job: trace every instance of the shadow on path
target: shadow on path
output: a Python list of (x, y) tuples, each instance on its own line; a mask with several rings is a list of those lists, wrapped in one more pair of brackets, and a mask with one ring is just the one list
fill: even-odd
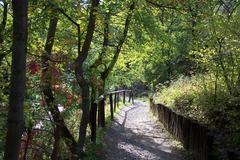
[(181, 154), (173, 150), (170, 143), (172, 140), (161, 126), (160, 123), (153, 120), (151, 116), (148, 111), (149, 107), (145, 104), (137, 100), (134, 105), (124, 107), (116, 118), (113, 122), (110, 128), (107, 132), (104, 138), (104, 142), (105, 146), (104, 155), (98, 159), (105, 160), (181, 160)]

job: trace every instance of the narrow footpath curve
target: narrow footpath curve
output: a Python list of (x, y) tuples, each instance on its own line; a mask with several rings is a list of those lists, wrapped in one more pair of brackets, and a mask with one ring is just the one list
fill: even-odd
[(155, 120), (154, 119), (149, 111), (149, 106), (141, 101), (136, 101), (134, 105), (124, 107), (116, 117), (112, 124), (110, 128), (107, 132), (104, 138), (104, 143), (105, 147), (104, 152), (104, 156), (100, 159), (109, 160), (183, 160), (183, 155), (172, 148), (171, 143), (173, 140), (163, 128), (160, 123)]

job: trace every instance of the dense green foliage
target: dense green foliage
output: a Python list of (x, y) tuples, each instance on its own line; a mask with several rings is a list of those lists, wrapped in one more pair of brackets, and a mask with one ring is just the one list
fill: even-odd
[[(180, 59), (174, 62), (174, 58), (171, 58), (171, 63), (174, 63), (175, 68), (178, 64), (179, 61), (181, 65), (176, 69), (172, 68), (170, 82), (166, 84), (162, 83), (157, 87), (158, 92), (156, 98), (158, 102), (163, 103), (174, 108), (174, 109), (182, 114), (190, 117), (210, 126), (218, 131), (216, 132), (223, 134), (227, 142), (226, 144), (235, 149), (240, 145), (239, 124), (239, 114), (240, 92), (239, 88), (240, 84), (239, 41), (239, 36), (236, 35), (239, 33), (237, 16), (239, 16), (238, 2), (230, 1), (220, 3), (212, 1), (210, 2), (203, 3), (204, 7), (198, 7), (195, 19), (195, 24), (191, 34), (185, 34), (183, 37), (179, 36), (175, 37), (182, 39), (177, 43), (181, 47), (174, 47), (175, 49), (174, 53), (180, 53), (183, 51), (180, 55), (188, 61), (183, 61)], [(186, 72), (182, 74), (180, 68), (187, 65), (185, 69)]]
[[(195, 119), (229, 135), (228, 144), (235, 147), (240, 145), (239, 125), (240, 87), (240, 32), (239, 27), (240, 3), (236, 0), (197, 0), (180, 1), (164, 0), (124, 0), (120, 1), (108, 0), (101, 1), (98, 7), (92, 9), (92, 0), (70, 0), (44, 0), (40, 1), (30, 0), (28, 8), (28, 40), (27, 63), (27, 92), (25, 96), (24, 110), (25, 116), (25, 130), (23, 140), (27, 133), (34, 135), (30, 140), (26, 159), (50, 159), (54, 145), (54, 132), (57, 122), (52, 119), (51, 107), (46, 102), (46, 97), (43, 93), (44, 79), (49, 84), (55, 99), (52, 105), (59, 106), (64, 110), (59, 115), (63, 118), (66, 125), (75, 140), (79, 139), (79, 129), (84, 106), (82, 94), (82, 87), (79, 82), (80, 77), (76, 75), (76, 64), (78, 55), (86, 54), (81, 72), (86, 83), (90, 89), (89, 101), (94, 101), (101, 93), (120, 88), (130, 88), (140, 84), (147, 87), (154, 93), (156, 101), (168, 105), (180, 113)], [(8, 108), (10, 70), (12, 55), (11, 57), (13, 10), (10, 0), (0, 0), (0, 21), (6, 19), (6, 24), (0, 23), (0, 81), (0, 160), (3, 155), (5, 143)], [(44, 66), (43, 57), (46, 52), (46, 43), (50, 20), (54, 17), (58, 19), (52, 52), (48, 58), (48, 71), (43, 74)], [(94, 31), (89, 50), (83, 53), (78, 50), (83, 47), (88, 38), (90, 16), (96, 16)], [(63, 136), (60, 142), (59, 156), (63, 159), (73, 156), (67, 144), (68, 140)], [(4, 14), (4, 5), (7, 5), (7, 18)], [(103, 74), (110, 71), (104, 80)], [(86, 138), (90, 135), (88, 126)], [(79, 36), (77, 25), (81, 28)], [(89, 13), (96, 8), (92, 15)]]

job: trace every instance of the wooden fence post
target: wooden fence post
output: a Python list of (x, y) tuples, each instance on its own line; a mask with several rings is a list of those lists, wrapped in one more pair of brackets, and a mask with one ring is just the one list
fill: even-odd
[(105, 126), (105, 99), (103, 99), (99, 102), (99, 106), (98, 119), (98, 124), (99, 126), (104, 128)]
[(181, 142), (182, 142), (183, 146), (186, 150), (190, 150), (193, 154), (193, 158), (197, 160), (210, 160), (214, 159), (212, 152), (214, 137), (214, 136), (208, 133), (211, 132), (205, 127), (198, 123), (198, 122), (178, 114), (169, 108), (159, 104), (158, 105), (154, 104), (151, 101), (151, 109), (153, 113), (158, 115), (158, 119), (162, 122), (164, 127), (176, 138)]
[(133, 91), (131, 91), (132, 103), (133, 104), (134, 104), (134, 100)]
[(90, 110), (90, 120), (91, 134), (91, 140), (92, 142), (96, 142), (96, 123), (97, 109), (97, 103), (92, 103)]
[(125, 105), (125, 91), (123, 91), (123, 102)]
[(119, 93), (117, 93), (117, 107), (119, 107), (119, 103), (120, 97)]
[(98, 102), (97, 107), (98, 105), (97, 110), (97, 115), (98, 127), (100, 127), (101, 121), (101, 117), (100, 119), (101, 115), (100, 116), (101, 111), (100, 106), (101, 108), (100, 102)]
[(102, 127), (105, 127), (105, 99), (103, 99), (102, 102), (103, 113), (102, 114)]
[(113, 107), (113, 101), (112, 94), (109, 95), (110, 109), (111, 115), (111, 119), (112, 121), (114, 116)]
[(116, 111), (117, 99), (117, 95), (118, 94), (114, 93), (114, 111)]
[(129, 92), (129, 99), (128, 101), (130, 104), (131, 100), (131, 91), (127, 91)]

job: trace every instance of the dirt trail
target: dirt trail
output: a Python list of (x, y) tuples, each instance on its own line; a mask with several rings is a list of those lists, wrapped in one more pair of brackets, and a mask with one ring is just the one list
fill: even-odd
[(163, 128), (160, 123), (155, 120), (154, 119), (149, 111), (149, 107), (144, 103), (140, 101), (136, 101), (134, 105), (124, 107), (114, 120), (110, 128), (107, 132), (104, 138), (105, 149), (104, 150), (104, 156), (100, 158), (103, 160), (182, 160), (182, 154), (172, 147), (171, 143), (173, 140)]

